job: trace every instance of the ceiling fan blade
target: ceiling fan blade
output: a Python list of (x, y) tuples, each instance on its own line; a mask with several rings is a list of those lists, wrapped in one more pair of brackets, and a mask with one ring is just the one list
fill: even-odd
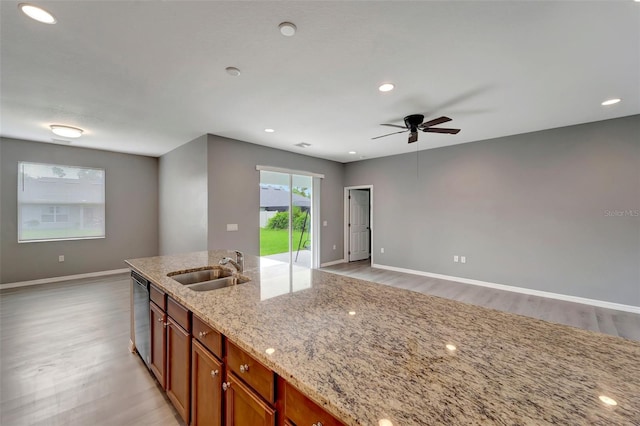
[(381, 124), (379, 125), (393, 127), (399, 128), (406, 129), (406, 126), (397, 125), (393, 124)]
[(433, 126), (447, 122), (452, 120), (451, 118), (444, 116), (437, 118), (423, 123), (419, 126), (422, 128)]
[(409, 137), (408, 139), (408, 143), (412, 143), (417, 141), (418, 139), (418, 133), (416, 132), (412, 132)]
[(460, 129), (444, 128), (424, 128), (426, 129), (421, 129), (425, 132), (439, 133), (450, 134), (456, 134), (460, 132)]
[(372, 140), (388, 136), (401, 133), (404, 133), (408, 131), (408, 129), (406, 129), (403, 131), (395, 132), (388, 134), (371, 138)]

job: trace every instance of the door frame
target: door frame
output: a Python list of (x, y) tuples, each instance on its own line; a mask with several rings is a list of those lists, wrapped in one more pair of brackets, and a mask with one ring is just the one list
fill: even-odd
[(369, 193), (370, 201), (369, 205), (370, 227), (370, 243), (371, 249), (370, 260), (372, 265), (374, 262), (374, 224), (373, 220), (374, 202), (374, 189), (373, 185), (358, 185), (356, 186), (350, 186), (344, 187), (344, 238), (343, 259), (345, 263), (349, 262), (349, 245), (350, 241), (349, 224), (350, 213), (349, 210), (349, 190), (360, 189), (369, 189)]

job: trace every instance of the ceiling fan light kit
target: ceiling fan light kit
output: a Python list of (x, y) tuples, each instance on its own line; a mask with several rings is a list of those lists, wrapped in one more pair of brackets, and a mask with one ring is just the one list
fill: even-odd
[(453, 120), (451, 118), (444, 116), (424, 122), (424, 115), (420, 114), (415, 114), (404, 117), (405, 126), (403, 126), (392, 124), (380, 124), (386, 126), (404, 129), (404, 130), (372, 138), (372, 139), (376, 139), (400, 133), (410, 132), (408, 140), (408, 143), (412, 143), (418, 141), (418, 131), (447, 134), (456, 134), (460, 132), (460, 129), (431, 127)]

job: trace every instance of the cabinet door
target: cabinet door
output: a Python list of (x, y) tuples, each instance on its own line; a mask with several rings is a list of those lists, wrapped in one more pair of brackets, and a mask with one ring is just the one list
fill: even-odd
[(223, 367), (222, 363), (218, 360), (194, 338), (192, 341), (192, 354), (191, 393), (191, 426), (220, 426), (222, 422), (222, 383)]
[(191, 340), (189, 334), (180, 327), (171, 317), (167, 317), (167, 329), (166, 327), (167, 350), (166, 391), (167, 395), (186, 424), (189, 424), (190, 410), (190, 372), (191, 350)]
[(150, 302), (150, 322), (151, 346), (149, 367), (162, 387), (166, 390), (166, 336), (165, 327), (166, 317), (164, 311), (157, 306), (152, 302)]
[(230, 372), (228, 372), (227, 377), (225, 398), (226, 421), (225, 425), (230, 426), (275, 426), (275, 411), (249, 388), (245, 385)]

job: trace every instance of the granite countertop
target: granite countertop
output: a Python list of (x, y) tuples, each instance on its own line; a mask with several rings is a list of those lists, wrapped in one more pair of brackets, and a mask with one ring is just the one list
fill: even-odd
[[(348, 425), (466, 425), (489, 424), (520, 425), (566, 424), (613, 425), (640, 425), (640, 343), (596, 333), (316, 270), (308, 270), (245, 255), (245, 275), (252, 280), (248, 283), (209, 292), (194, 292), (165, 276), (170, 272), (216, 264), (224, 256), (234, 257), (233, 252), (219, 250), (131, 260), (127, 263), (197, 315)], [(599, 399), (605, 395), (617, 401), (617, 406), (608, 406)]]

